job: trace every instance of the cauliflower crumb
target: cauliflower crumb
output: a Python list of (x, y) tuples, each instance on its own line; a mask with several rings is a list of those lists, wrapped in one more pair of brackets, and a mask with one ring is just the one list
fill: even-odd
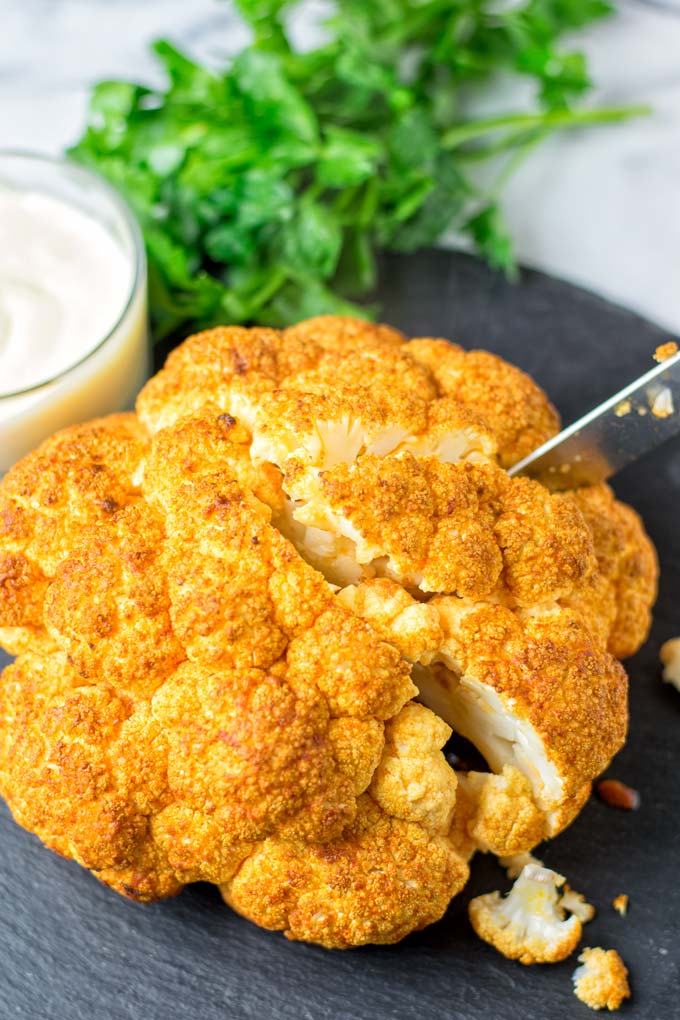
[(582, 923), (575, 913), (565, 920), (565, 898), (558, 890), (565, 883), (565, 878), (550, 869), (527, 863), (507, 896), (502, 898), (498, 891), (476, 897), (469, 903), (469, 916), (476, 934), (509, 958), (516, 959), (525, 964), (558, 962), (564, 959), (574, 951), (581, 937)]
[(621, 400), (621, 402), (614, 407), (614, 412), (617, 417), (621, 417), (625, 416), (631, 412), (632, 406), (630, 400)]
[(513, 880), (519, 877), (523, 869), (527, 864), (531, 864), (540, 867), (544, 866), (541, 860), (529, 852), (525, 852), (517, 854), (506, 855), (498, 857), (498, 862), (501, 867), (505, 869), (508, 877)]
[(660, 654), (661, 661), (663, 665), (663, 680), (671, 684), (680, 690), (680, 637), (666, 641), (661, 647)]
[(613, 908), (623, 917), (627, 916), (629, 899), (628, 894), (622, 893), (615, 897), (612, 903)]
[(653, 399), (650, 403), (650, 408), (653, 415), (660, 419), (665, 419), (673, 414), (675, 409), (671, 390), (667, 387), (664, 387), (656, 393)]
[(653, 356), (655, 361), (660, 363), (672, 357), (678, 353), (678, 347), (677, 343), (673, 341), (669, 341), (657, 347)]
[(581, 964), (573, 973), (574, 991), (577, 998), (594, 1010), (600, 1010), (606, 1008), (611, 1011), (618, 1009), (624, 1000), (630, 997), (630, 990), (627, 978), (628, 970), (616, 950), (605, 950), (597, 946), (596, 948), (585, 948), (578, 958)]

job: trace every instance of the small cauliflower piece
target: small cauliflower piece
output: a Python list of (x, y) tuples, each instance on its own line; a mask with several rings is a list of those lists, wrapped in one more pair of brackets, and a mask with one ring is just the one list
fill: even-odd
[(371, 794), (378, 804), (393, 817), (419, 822), (430, 831), (445, 835), (450, 828), (456, 800), (456, 775), (440, 751), (451, 734), (450, 728), (440, 719), (422, 705), (411, 703), (405, 706), (397, 716), (385, 725), (385, 751), (373, 777), (370, 789)]
[(660, 656), (663, 667), (663, 679), (666, 683), (670, 683), (680, 691), (680, 638), (676, 638), (666, 641), (662, 646), (660, 652)]
[(678, 344), (674, 341), (669, 341), (660, 345), (656, 348), (653, 356), (655, 361), (661, 363), (676, 355), (678, 352)]
[(574, 915), (565, 920), (565, 906), (558, 890), (564, 883), (564, 877), (546, 868), (528, 864), (524, 868), (508, 894), (503, 898), (498, 891), (473, 898), (469, 905), (469, 914), (472, 925), (478, 936), (492, 945), (508, 958), (516, 959), (525, 964), (558, 962), (570, 955), (578, 944), (582, 931), (581, 921)]
[(479, 850), (497, 855), (513, 855), (536, 845), (544, 838), (546, 830), (545, 814), (535, 805), (529, 780), (516, 768), (506, 763), (500, 774), (472, 772), (458, 774), (460, 791), (473, 805), (467, 821), (467, 831)]
[(630, 997), (630, 990), (627, 978), (628, 970), (616, 950), (607, 950), (597, 947), (584, 949), (578, 958), (581, 964), (573, 973), (574, 993), (578, 999), (594, 1010), (607, 1009), (611, 1011), (618, 1009), (624, 1000)]
[(398, 583), (387, 578), (367, 579), (357, 586), (348, 586), (337, 594), (338, 601), (367, 622), (388, 641), (396, 647), (404, 657), (413, 662), (421, 662), (426, 664), (432, 660), (436, 648), (442, 643), (443, 635), (438, 612), (433, 605), (416, 601)]

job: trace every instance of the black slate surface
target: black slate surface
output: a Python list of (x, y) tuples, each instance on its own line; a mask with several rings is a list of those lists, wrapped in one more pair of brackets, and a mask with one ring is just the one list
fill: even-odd
[[(571, 994), (573, 959), (557, 966), (526, 968), (504, 959), (474, 936), (465, 917), (469, 896), (509, 884), (492, 859), (476, 858), (471, 882), (441, 922), (395, 946), (332, 953), (261, 931), (225, 908), (211, 886), (194, 886), (175, 900), (145, 907), (124, 901), (76, 866), (43, 849), (37, 839), (17, 828), (4, 807), (0, 811), (0, 1020), (308, 1020), (546, 1020), (593, 1015)], [(631, 730), (629, 742), (608, 773), (639, 788), (643, 802), (638, 812), (626, 814), (591, 800), (577, 821), (541, 854), (548, 865), (567, 872), (570, 883), (598, 907), (598, 917), (586, 928), (584, 944), (618, 948), (630, 968), (634, 997), (620, 1015), (646, 1020), (680, 1017), (680, 885), (677, 876), (680, 805), (680, 694), (660, 681), (658, 650), (662, 641), (680, 631), (680, 568), (677, 535), (680, 499), (680, 444), (676, 440), (619, 476), (615, 489), (642, 512), (660, 553), (663, 573), (654, 629), (647, 645), (628, 665), (631, 678)], [(434, 253), (388, 260), (384, 268), (383, 317), (412, 334), (441, 335), (498, 352), (528, 370), (547, 388), (567, 422), (651, 366), (650, 354), (665, 335), (647, 323), (582, 291), (536, 273), (525, 273), (520, 286), (510, 286), (468, 256)], [(611, 899), (623, 890), (630, 895), (630, 912), (625, 920), (612, 910)]]

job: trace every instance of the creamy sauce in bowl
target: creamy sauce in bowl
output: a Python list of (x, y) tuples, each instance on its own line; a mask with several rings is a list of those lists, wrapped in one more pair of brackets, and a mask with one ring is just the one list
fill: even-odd
[(51, 379), (75, 365), (108, 335), (123, 311), (132, 285), (133, 266), (119, 245), (102, 224), (65, 201), (37, 192), (2, 189), (0, 193), (0, 396), (26, 389)]
[(132, 407), (137, 393), (148, 377), (150, 357), (148, 342), (146, 261), (141, 234), (129, 209), (115, 190), (94, 173), (70, 161), (17, 152), (0, 152), (0, 475), (57, 429)]

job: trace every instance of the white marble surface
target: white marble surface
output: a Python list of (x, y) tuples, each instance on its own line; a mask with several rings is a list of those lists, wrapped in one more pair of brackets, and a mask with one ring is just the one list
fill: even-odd
[[(592, 75), (598, 86), (591, 102), (610, 104), (649, 102), (654, 108), (653, 116), (623, 125), (564, 134), (547, 142), (516, 175), (505, 195), (505, 206), (521, 257), (527, 262), (584, 285), (642, 313), (670, 329), (680, 332), (680, 7), (654, 7), (635, 0), (622, 0), (619, 15), (580, 34), (574, 41), (590, 55)], [(0, 19), (0, 146), (57, 152), (77, 136), (83, 122), (88, 85), (104, 76), (151, 80), (155, 71), (147, 49), (149, 40), (164, 33), (191, 50), (216, 59), (241, 45), (247, 37), (225, 0), (2, 0)], [(503, 90), (502, 107), (514, 110), (526, 100), (520, 90)]]

